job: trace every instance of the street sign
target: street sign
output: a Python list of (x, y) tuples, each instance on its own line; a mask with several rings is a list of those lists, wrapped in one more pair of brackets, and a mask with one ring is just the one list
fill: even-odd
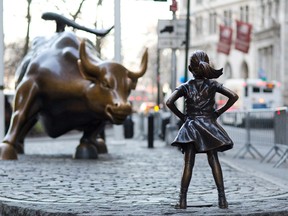
[(172, 0), (172, 5), (170, 5), (170, 11), (175, 12), (178, 10), (178, 6), (176, 5), (178, 5), (176, 0)]
[(175, 20), (158, 20), (158, 26), (157, 30), (158, 34), (158, 47), (159, 49), (170, 48), (183, 48), (185, 47), (186, 31), (186, 20), (184, 19), (177, 19)]

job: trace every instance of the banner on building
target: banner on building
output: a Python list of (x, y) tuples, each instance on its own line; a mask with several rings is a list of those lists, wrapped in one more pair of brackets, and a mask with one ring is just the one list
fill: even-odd
[(226, 26), (222, 25), (220, 25), (220, 30), (219, 41), (217, 47), (217, 52), (219, 52), (223, 53), (227, 55), (229, 55), (232, 41), (232, 35), (233, 31), (231, 27)]
[(252, 26), (251, 24), (236, 20), (237, 29), (237, 33), (235, 43), (235, 49), (236, 49), (242, 52), (247, 53), (248, 53), (250, 45), (251, 36)]

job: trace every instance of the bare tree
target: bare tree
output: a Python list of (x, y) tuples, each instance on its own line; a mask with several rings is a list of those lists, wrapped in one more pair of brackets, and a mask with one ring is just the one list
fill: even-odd
[[(101, 38), (100, 40), (100, 38), (96, 36), (96, 42), (95, 40), (96, 46), (95, 44), (96, 49), (100, 56), (101, 58), (101, 54), (102, 42), (101, 44), (102, 40)], [(99, 7), (102, 6), (102, 0), (98, 0), (96, 11), (96, 15), (97, 14)], [(99, 27), (98, 26), (98, 22), (96, 18), (95, 23), (95, 28)]]
[[(85, 2), (85, 0), (81, 0), (81, 2), (80, 2), (78, 7), (75, 13), (70, 13), (68, 14), (72, 17), (73, 21), (75, 21), (81, 16), (82, 8)], [(102, 42), (101, 38), (100, 38), (96, 36), (95, 46), (97, 51), (101, 57), (101, 40)], [(102, 0), (98, 0), (96, 4), (96, 15), (98, 10), (98, 9), (102, 4)], [(98, 27), (97, 22), (97, 20), (95, 20), (95, 28), (97, 28)], [(63, 2), (67, 2), (64, 0), (63, 0)], [(75, 32), (75, 29), (74, 30)]]
[(31, 16), (30, 12), (32, 0), (27, 0), (27, 16), (26, 14), (27, 22), (27, 30), (25, 40), (25, 44), (23, 50), (23, 54), (22, 58), (23, 57), (27, 54), (29, 48), (30, 36), (30, 30), (31, 20)]
[(85, 1), (86, 0), (82, 0), (80, 3), (78, 8), (76, 12), (73, 14), (70, 13), (70, 14), (72, 17), (75, 22), (76, 20), (81, 13), (81, 11), (83, 4)]
[[(31, 11), (31, 7), (33, 3), (33, 1), (31, 0), (27, 0), (26, 17), (27, 22), (27, 26), (26, 35), (23, 41), (16, 41), (9, 44), (5, 44), (5, 77), (6, 83), (12, 83), (13, 78), (14, 80), (14, 75), (17, 68), (19, 64), (23, 58), (28, 52), (29, 51), (30, 39), (30, 28), (32, 20), (32, 17), (33, 11)], [(79, 6), (74, 14), (70, 14), (73, 20), (76, 20), (81, 14), (82, 7), (85, 1), (86, 0), (81, 0), (79, 4)], [(61, 11), (61, 8), (59, 8), (58, 7), (59, 11)], [(63, 3), (67, 1), (63, 0)], [(55, 4), (55, 8), (57, 8), (57, 7)], [(11, 89), (11, 84), (10, 87)]]
[(23, 40), (21, 43), (17, 42), (14, 42), (9, 44), (5, 44), (4, 66), (5, 75), (4, 80), (5, 78), (5, 88), (12, 89), (14, 88), (14, 75), (19, 63), (22, 59), (23, 53), (23, 48), (21, 45), (23, 44)]

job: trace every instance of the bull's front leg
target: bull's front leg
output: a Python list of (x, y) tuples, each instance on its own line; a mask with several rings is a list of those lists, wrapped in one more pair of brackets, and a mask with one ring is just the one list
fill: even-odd
[(101, 139), (101, 134), (103, 134), (105, 125), (105, 121), (100, 121), (96, 124), (92, 124), (86, 127), (83, 131), (83, 135), (81, 139), (80, 140), (80, 144), (77, 146), (76, 151), (74, 157), (76, 159), (97, 159), (98, 157), (98, 153), (107, 153), (107, 148), (104, 140), (105, 140), (103, 136)]
[(39, 111), (40, 107), (36, 100), (37, 90), (37, 86), (32, 82), (27, 81), (21, 85), (15, 97), (15, 106), (13, 112), (9, 129), (2, 142), (0, 145), (0, 160), (10, 160), (17, 159), (17, 153), (16, 149), (18, 144), (23, 141), (28, 131), (29, 131), (36, 121), (36, 116)]

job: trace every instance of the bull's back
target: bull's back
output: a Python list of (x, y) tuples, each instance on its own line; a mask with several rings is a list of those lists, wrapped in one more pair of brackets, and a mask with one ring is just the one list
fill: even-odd
[(79, 72), (77, 69), (77, 61), (79, 57), (79, 40), (74, 33), (70, 32), (64, 32), (60, 33), (57, 33), (48, 39), (43, 37), (38, 37), (33, 41), (31, 49), (24, 58), (21, 63), (16, 72), (16, 79), (18, 84), (22, 81), (25, 76), (36, 76), (53, 77), (66, 76), (65, 73), (69, 74), (71, 76), (79, 76)]

